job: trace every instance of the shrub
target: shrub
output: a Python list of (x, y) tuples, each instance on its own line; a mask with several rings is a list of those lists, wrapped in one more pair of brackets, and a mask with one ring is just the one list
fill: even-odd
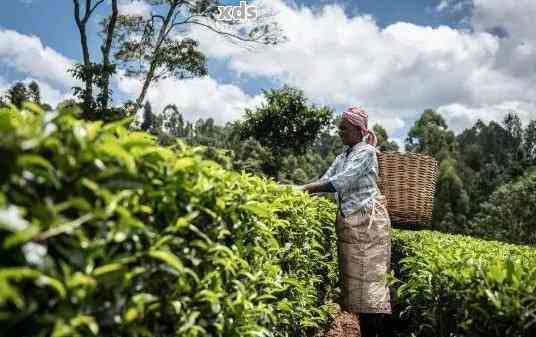
[(436, 337), (459, 336), (477, 337), (482, 336), (508, 336), (523, 337), (536, 336), (536, 250), (529, 247), (479, 240), (459, 235), (451, 235), (428, 231), (417, 232), (397, 230), (394, 236), (393, 255), (394, 267), (401, 282), (397, 290), (397, 316), (407, 328), (407, 333), (412, 332), (418, 336), (432, 336)]
[(309, 197), (265, 180), (227, 171), (214, 162), (200, 159), (196, 149), (178, 143), (170, 147), (158, 146), (153, 137), (145, 133), (127, 131), (127, 120), (106, 124), (78, 120), (75, 111), (42, 112), (36, 107), (27, 104), (25, 109), (0, 108), (1, 159), (0, 185), (0, 335), (5, 336), (250, 336), (294, 336), (311, 335), (324, 326), (333, 312), (332, 296), (337, 274), (334, 222), (335, 209), (327, 200)]

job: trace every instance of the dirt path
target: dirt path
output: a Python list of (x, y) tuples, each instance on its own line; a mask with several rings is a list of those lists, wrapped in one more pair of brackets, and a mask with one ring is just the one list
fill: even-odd
[(328, 331), (324, 337), (360, 337), (359, 324), (356, 316), (347, 312), (338, 311), (335, 321), (332, 326)]

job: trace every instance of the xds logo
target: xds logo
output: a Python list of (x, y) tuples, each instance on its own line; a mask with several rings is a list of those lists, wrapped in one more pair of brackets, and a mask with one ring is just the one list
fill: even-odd
[(246, 1), (240, 1), (240, 6), (218, 6), (218, 13), (216, 16), (216, 20), (227, 21), (243, 21), (252, 20), (256, 19), (258, 14), (257, 11), (257, 7), (252, 5), (248, 5)]

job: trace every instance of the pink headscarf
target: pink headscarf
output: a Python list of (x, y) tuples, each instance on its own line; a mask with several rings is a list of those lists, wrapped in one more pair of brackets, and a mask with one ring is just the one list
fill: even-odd
[(361, 108), (357, 107), (350, 107), (347, 111), (343, 113), (342, 117), (348, 121), (351, 124), (359, 128), (364, 136), (368, 135), (367, 139), (367, 143), (375, 147), (377, 143), (377, 138), (374, 132), (368, 129), (368, 113)]

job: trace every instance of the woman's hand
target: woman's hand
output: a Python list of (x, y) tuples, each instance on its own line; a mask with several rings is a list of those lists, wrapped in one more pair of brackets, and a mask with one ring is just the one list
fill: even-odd
[(293, 189), (297, 190), (295, 191), (306, 192), (305, 187), (305, 185), (293, 185)]
[(304, 189), (304, 185), (298, 185), (284, 184), (286, 185), (282, 185), (289, 188), (295, 191), (303, 192), (305, 191)]

